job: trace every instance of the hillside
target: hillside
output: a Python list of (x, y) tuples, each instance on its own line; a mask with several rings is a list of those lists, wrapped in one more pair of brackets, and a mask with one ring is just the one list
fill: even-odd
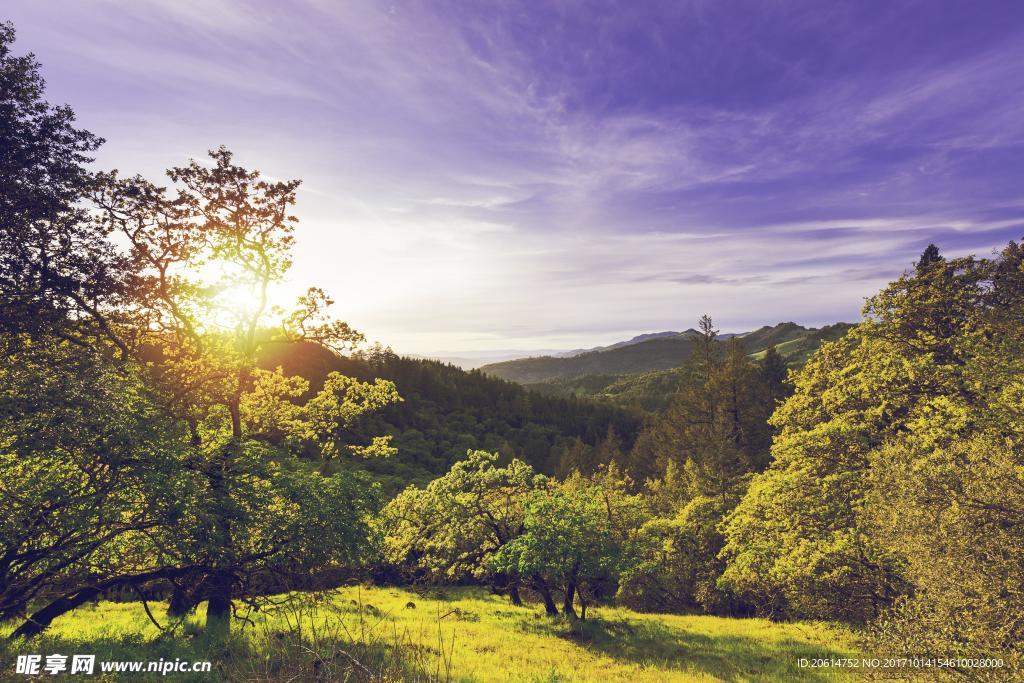
[[(545, 356), (512, 360), (483, 366), (480, 370), (489, 375), (527, 385), (593, 376), (614, 376), (633, 375), (681, 367), (693, 351), (697, 334), (693, 329), (667, 336), (663, 333), (649, 339), (607, 347), (570, 357)], [(841, 337), (852, 326), (844, 322), (819, 328), (807, 328), (792, 322), (786, 322), (738, 335), (747, 353), (755, 356), (763, 353), (770, 345), (775, 345), (780, 352), (794, 363), (801, 364), (824, 341)], [(722, 335), (719, 342), (724, 344), (730, 335)]]
[[(685, 370), (681, 366), (667, 369), (636, 373), (587, 375), (554, 378), (544, 381), (523, 383), (530, 391), (549, 397), (570, 397), (595, 399), (624, 409), (657, 412), (665, 408), (675, 394), (684, 376)], [(850, 329), (851, 324), (839, 323), (817, 329), (803, 328), (792, 323), (786, 323), (771, 327), (764, 327), (741, 336), (747, 351), (754, 359), (761, 359), (770, 345), (775, 344), (778, 352), (783, 355), (792, 367), (800, 367), (822, 343), (840, 338)]]
[(552, 397), (572, 397), (601, 401), (627, 409), (649, 412), (658, 412), (666, 408), (677, 392), (686, 372), (684, 368), (672, 368), (667, 370), (662, 370), (630, 375), (600, 375), (561, 379), (524, 385), (530, 391)]
[(537, 395), (516, 384), (435, 361), (403, 357), (381, 350), (353, 357), (342, 357), (314, 344), (271, 343), (264, 347), (260, 364), (267, 368), (281, 367), (286, 374), (302, 376), (311, 381), (310, 393), (317, 390), (329, 372), (336, 371), (366, 381), (379, 377), (393, 381), (404, 400), (365, 418), (357, 435), (390, 434), (399, 454), (385, 460), (352, 461), (346, 464), (371, 471), (391, 492), (412, 482), (423, 483), (444, 472), (471, 449), (482, 449), (520, 457), (542, 472), (549, 472), (563, 449), (577, 437), (590, 446), (598, 444), (611, 425), (628, 447), (639, 429), (639, 420), (634, 414), (609, 405), (563, 397)]

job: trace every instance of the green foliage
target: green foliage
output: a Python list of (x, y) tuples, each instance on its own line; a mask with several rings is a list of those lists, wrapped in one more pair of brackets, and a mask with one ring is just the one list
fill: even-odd
[(155, 529), (164, 519), (178, 518), (189, 504), (189, 489), (196, 479), (180, 469), (176, 457), (186, 435), (153, 409), (152, 398), (139, 372), (114, 365), (104, 356), (63, 341), (34, 341), (15, 336), (0, 353), (0, 475), (0, 617), (12, 618), (57, 584), (86, 580), (93, 574), (137, 565), (131, 558), (119, 559), (107, 546), (125, 547), (129, 538)]
[[(772, 613), (787, 609), (796, 614), (835, 615), (860, 621), (873, 615), (898, 593), (898, 560), (871, 540), (858, 511), (867, 487), (866, 472), (869, 451), (884, 442), (890, 411), (873, 409), (878, 398), (884, 405), (911, 397), (897, 381), (901, 376), (878, 343), (870, 340), (866, 329), (856, 328), (846, 339), (824, 346), (796, 376), (796, 392), (777, 412), (772, 421), (782, 428), (771, 450), (775, 461), (765, 474), (755, 479), (742, 502), (727, 521), (725, 554), (730, 560), (722, 584)], [(857, 372), (844, 371), (856, 362)]]
[(536, 490), (527, 496), (524, 503), (523, 532), (493, 554), (492, 565), (497, 571), (529, 577), (540, 576), (548, 586), (559, 588), (565, 597), (563, 609), (566, 616), (575, 618), (574, 597), (578, 595), (585, 619), (588, 604), (614, 595), (620, 576), (637, 561), (635, 535), (647, 515), (642, 497), (627, 493), (628, 482), (621, 479), (614, 467), (590, 478), (585, 478), (577, 473), (558, 486)]
[(260, 352), (259, 365), (267, 370), (281, 367), (285, 376), (302, 376), (310, 385), (300, 398), (309, 398), (322, 385), (331, 371), (369, 383), (381, 378), (401, 387), (402, 401), (391, 403), (374, 412), (362, 416), (344, 432), (353, 440), (367, 442), (366, 433), (391, 435), (391, 445), (397, 452), (385, 459), (347, 459), (347, 466), (368, 470), (392, 495), (411, 483), (423, 485), (465, 457), (468, 450), (485, 450), (520, 459), (544, 474), (558, 474), (560, 461), (578, 438), (586, 447), (586, 456), (577, 466), (588, 471), (594, 470), (593, 449), (606, 439), (610, 428), (618, 436), (624, 451), (631, 446), (639, 426), (639, 419), (630, 412), (592, 402), (535, 395), (514, 384), (434, 361), (401, 357), (384, 348), (372, 348), (343, 357), (312, 344), (267, 343)]
[(35, 60), (10, 56), (11, 27), (0, 27), (0, 135), (5, 153), (0, 161), (0, 303), (3, 307), (3, 391), (0, 395), (0, 509), (0, 617), (32, 613), (16, 634), (35, 635), (61, 614), (108, 590), (174, 588), (176, 609), (186, 610), (207, 599), (210, 627), (225, 628), (237, 598), (250, 599), (337, 563), (356, 564), (368, 545), (367, 515), (377, 507), (377, 494), (365, 478), (313, 472), (300, 457), (314, 451), (327, 461), (342, 455), (386, 455), (393, 452), (387, 436), (355, 433), (363, 415), (400, 400), (393, 384), (382, 378), (369, 383), (332, 372), (309, 397), (307, 381), (258, 367), (269, 321), (280, 319), (279, 339), (349, 351), (363, 336), (325, 313), (332, 302), (322, 290), (310, 288), (287, 317), (270, 307), (268, 292), (290, 269), (297, 180), (271, 181), (238, 165), (224, 147), (211, 152), (208, 164), (196, 162), (167, 171), (171, 187), (83, 168), (100, 140), (74, 128), (71, 110), (47, 105)]
[(83, 202), (94, 188), (95, 176), (84, 167), (92, 160), (91, 155), (103, 141), (89, 132), (74, 127), (75, 117), (70, 107), (53, 107), (43, 99), (44, 83), (33, 55), (13, 56), (14, 27), (9, 23), (0, 23), (0, 151), (0, 267), (0, 330), (25, 333), (60, 325), (66, 337), (88, 338), (95, 328), (80, 323), (72, 327), (65, 324), (74, 314), (85, 314), (99, 303), (117, 296), (121, 284), (116, 273), (120, 258), (105, 239), (106, 229), (91, 221)]
[[(287, 214), (299, 181), (266, 182), (258, 173), (235, 165), (231, 153), (222, 148), (210, 153), (211, 165), (195, 163), (167, 171), (174, 188), (158, 188), (139, 178), (125, 180), (108, 173), (96, 199), (105, 225), (129, 244), (124, 276), (136, 283), (130, 305), (97, 311), (95, 317), (105, 325), (111, 340), (148, 371), (147, 381), (163, 394), (154, 408), (188, 435), (179, 456), (185, 468), (199, 476), (192, 488), (195, 505), (130, 549), (129, 557), (149, 557), (152, 565), (185, 577), (176, 587), (180, 609), (208, 599), (211, 625), (227, 620), (236, 595), (251, 600), (266, 585), (282, 585), (336, 562), (352, 563), (360, 554), (353, 549), (365, 545), (367, 526), (363, 518), (375, 505), (375, 493), (360, 479), (355, 486), (311, 472), (297, 458), (312, 449), (328, 460), (344, 452), (362, 455), (391, 453), (387, 437), (373, 437), (367, 445), (352, 440), (351, 428), (360, 416), (400, 399), (390, 381), (363, 382), (332, 372), (313, 395), (301, 403), (309, 383), (257, 367), (265, 320), (271, 314), (266, 291), (288, 271), (294, 219)], [(299, 299), (295, 311), (283, 321), (281, 337), (337, 349), (357, 344), (363, 337), (343, 323), (325, 317), (332, 300), (315, 287)], [(250, 307), (221, 299), (223, 291), (242, 291), (255, 302)], [(212, 263), (218, 267), (211, 276), (199, 267)]]
[(717, 613), (742, 613), (747, 607), (718, 582), (725, 566), (718, 556), (725, 542), (718, 526), (739, 500), (752, 474), (763, 469), (767, 462), (770, 433), (767, 420), (780, 397), (787, 395), (786, 363), (771, 346), (761, 361), (753, 362), (736, 336), (723, 345), (719, 343), (710, 317), (701, 318), (697, 349), (690, 358), (676, 395), (666, 412), (650, 420), (638, 439), (628, 463), (631, 471), (646, 477), (650, 506), (656, 516), (640, 529), (642, 561), (630, 570), (619, 595), (629, 605), (652, 610), (668, 609)]
[(640, 528), (638, 543), (642, 560), (628, 571), (617, 596), (625, 604), (635, 608), (654, 611), (695, 612), (734, 614), (743, 610), (743, 606), (735, 603), (729, 594), (720, 589), (717, 582), (724, 568), (724, 562), (716, 558), (724, 542), (717, 526), (735, 504), (735, 498), (698, 496), (685, 503), (674, 516), (654, 517)]
[(723, 348), (709, 335), (689, 362), (686, 375), (668, 409), (661, 415), (651, 419), (634, 447), (630, 463), (632, 473), (640, 477), (655, 477), (673, 462), (688, 474), (692, 495), (721, 496), (743, 485), (745, 473), (761, 470), (766, 465), (770, 435), (766, 420), (774, 409), (778, 395), (785, 394), (786, 388), (778, 380), (779, 370), (775, 355), (769, 356), (773, 365), (751, 361), (745, 353), (739, 340), (734, 337)]
[[(1024, 667), (1024, 627), (1017, 616), (1024, 607), (1024, 453), (1018, 440), (984, 434), (940, 448), (919, 448), (907, 443), (879, 449), (872, 462), (873, 487), (866, 507), (877, 527), (879, 537), (905, 559), (905, 576), (915, 589), (873, 626), (873, 645), (903, 652), (942, 653), (946, 656), (1003, 658), (1011, 671)], [(988, 680), (1004, 680), (1005, 671), (988, 672)], [(986, 672), (974, 672), (981, 679)]]
[(928, 251), (916, 268), (867, 302), (864, 322), (840, 341), (825, 346), (796, 376), (796, 392), (772, 418), (780, 430), (772, 450), (775, 462), (752, 483), (745, 498), (726, 521), (723, 585), (770, 611), (783, 614), (836, 616), (858, 622), (874, 618), (879, 638), (886, 647), (945, 656), (991, 654), (1017, 660), (1022, 638), (1014, 614), (1020, 611), (1020, 586), (1021, 341), (1024, 337), (1024, 280), (1020, 247), (1013, 242), (995, 259), (944, 259)]
[[(1024, 668), (1024, 630), (1018, 616), (1024, 608), (1024, 543), (1024, 379), (1024, 248), (1012, 241), (994, 260), (978, 263), (977, 292), (964, 297), (965, 306), (976, 306), (971, 317), (957, 327), (957, 335), (936, 351), (963, 363), (962, 378), (948, 395), (931, 401), (926, 412), (912, 423), (908, 432), (871, 455), (871, 485), (864, 510), (880, 539), (906, 559), (905, 576), (915, 589), (875, 626), (875, 641), (882, 645), (908, 650), (1004, 658), (1012, 671)], [(947, 282), (956, 276), (958, 264), (934, 259), (918, 267), (918, 279)], [(1001, 680), (1002, 671), (972, 672), (978, 679)], [(939, 334), (950, 328), (932, 323)], [(927, 340), (935, 349), (937, 333)]]
[(384, 555), (386, 560), (410, 573), (413, 579), (456, 582), (469, 580), (489, 582), (496, 588), (506, 590), (521, 583), (520, 574), (508, 571), (495, 571), (492, 561), (494, 554), (522, 533), (524, 528), (524, 502), (532, 492), (546, 487), (546, 480), (525, 463), (514, 459), (507, 466), (498, 467), (498, 455), (477, 451), (468, 453), (466, 459), (456, 463), (449, 472), (422, 489), (410, 486), (387, 505), (381, 515)]
[(472, 451), (448, 473), (423, 488), (409, 487), (386, 506), (381, 523), (385, 559), (405, 572), (405, 579), (451, 582), (486, 581), (496, 590), (507, 592), (518, 605), (520, 587), (530, 587), (546, 597), (550, 613), (554, 609), (549, 592), (558, 590), (565, 598), (564, 613), (575, 618), (574, 601), (578, 595), (585, 614), (587, 604), (613, 596), (621, 575), (636, 562), (636, 535), (649, 513), (643, 497), (629, 492), (631, 483), (621, 475), (614, 463), (587, 477), (575, 472), (559, 484), (538, 475), (525, 463), (513, 459), (506, 467), (498, 467), (498, 455)]

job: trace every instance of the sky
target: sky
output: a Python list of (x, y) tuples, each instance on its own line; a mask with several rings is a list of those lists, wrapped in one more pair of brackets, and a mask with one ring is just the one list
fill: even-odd
[(163, 170), (224, 143), (240, 162), (276, 178), (301, 178), (294, 267), (280, 297), (321, 285), (337, 300), (336, 313), (369, 336), (405, 353), (430, 354), (589, 347), (665, 329), (686, 329), (708, 312), (723, 331), (742, 331), (787, 320), (809, 325), (856, 320), (865, 298), (904, 271), (931, 241), (948, 255), (983, 254), (1024, 235), (1024, 4), (1018, 0), (601, 1), (173, 0), (6, 0), (0, 15), (17, 26), (16, 53), (33, 52), (42, 64), (50, 102), (71, 104), (82, 126), (107, 139), (96, 165), (159, 180)]

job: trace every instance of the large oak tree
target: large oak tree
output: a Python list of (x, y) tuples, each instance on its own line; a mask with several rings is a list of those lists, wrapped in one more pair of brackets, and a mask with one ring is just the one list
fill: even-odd
[(9, 388), (0, 398), (1, 508), (9, 512), (0, 525), (0, 606), (7, 617), (29, 610), (28, 619), (14, 635), (38, 634), (58, 615), (107, 590), (128, 587), (140, 591), (173, 581), (178, 612), (206, 600), (208, 627), (226, 630), (233, 606), (325, 566), (358, 561), (366, 548), (368, 512), (376, 505), (374, 488), (361, 478), (330, 474), (301, 457), (313, 451), (327, 461), (342, 454), (390, 454), (386, 437), (353, 444), (347, 437), (360, 416), (399, 399), (390, 381), (360, 382), (333, 372), (309, 400), (306, 380), (259, 368), (260, 348), (271, 339), (312, 342), (337, 350), (351, 349), (363, 336), (327, 315), (331, 300), (322, 290), (311, 288), (289, 315), (271, 306), (272, 288), (290, 269), (297, 181), (270, 181), (236, 164), (227, 149), (214, 150), (206, 163), (193, 162), (169, 170), (167, 188), (137, 177), (87, 171), (88, 155), (101, 140), (74, 127), (71, 109), (50, 107), (42, 98), (43, 84), (32, 57), (11, 57), (12, 28), (0, 31), (0, 134), (5, 152), (0, 158), (0, 301), (3, 307), (4, 376)]

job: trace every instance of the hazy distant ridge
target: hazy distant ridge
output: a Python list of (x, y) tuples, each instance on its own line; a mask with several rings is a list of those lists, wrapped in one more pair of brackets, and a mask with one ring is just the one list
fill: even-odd
[[(528, 384), (593, 375), (627, 375), (674, 368), (683, 365), (693, 350), (697, 332), (692, 329), (682, 332), (671, 331), (639, 335), (629, 340), (603, 347), (564, 354), (522, 358), (483, 365), (480, 369), (487, 374), (523, 384)], [(774, 344), (780, 353), (799, 363), (824, 341), (841, 337), (852, 325), (848, 323), (838, 323), (820, 328), (804, 327), (792, 322), (785, 322), (737, 335), (723, 334), (718, 338), (723, 341), (733, 336), (739, 336), (747, 354), (758, 354)]]

